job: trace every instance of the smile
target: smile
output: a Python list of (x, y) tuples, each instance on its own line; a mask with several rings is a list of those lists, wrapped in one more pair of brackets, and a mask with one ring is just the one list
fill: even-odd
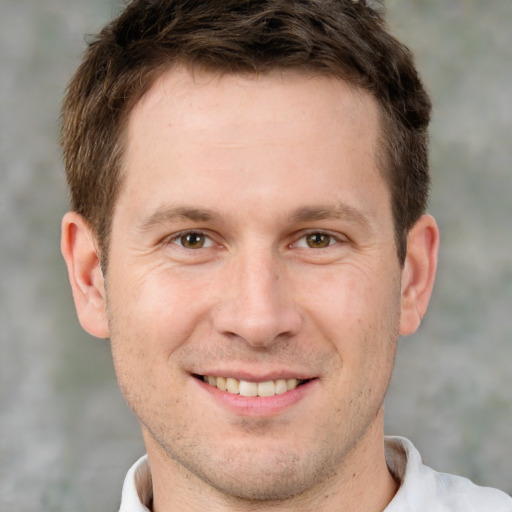
[(228, 393), (248, 397), (271, 397), (275, 395), (282, 395), (296, 388), (308, 381), (301, 379), (280, 379), (261, 382), (251, 382), (228, 377), (202, 376), (200, 378), (210, 385)]

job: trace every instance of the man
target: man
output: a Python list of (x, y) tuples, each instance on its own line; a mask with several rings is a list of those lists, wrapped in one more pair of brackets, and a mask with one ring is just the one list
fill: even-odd
[(435, 276), (439, 235), (434, 219), (425, 213), (429, 183), (427, 145), (430, 104), (407, 49), (388, 34), (379, 13), (363, 1), (275, 0), (229, 1), (135, 0), (92, 42), (64, 100), (62, 140), (73, 210), (63, 218), (62, 246), (80, 322), (93, 335), (110, 339), (117, 377), (124, 396), (140, 422), (148, 454), (129, 470), (123, 491), (121, 511), (269, 510), (394, 512), (410, 510), (512, 511), (512, 500), (501, 491), (480, 488), (459, 477), (439, 474), (424, 466), (415, 448), (405, 438), (383, 438), (383, 402), (391, 375), (398, 337), (416, 331), (427, 308)]

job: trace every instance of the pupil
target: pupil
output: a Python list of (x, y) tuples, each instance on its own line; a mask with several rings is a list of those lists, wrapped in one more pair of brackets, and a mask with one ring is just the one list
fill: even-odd
[(190, 233), (182, 237), (182, 245), (188, 248), (201, 248), (204, 242), (204, 237), (202, 234), (196, 233)]
[(308, 236), (308, 245), (313, 248), (323, 248), (328, 246), (330, 241), (330, 237), (327, 235), (319, 233), (315, 233)]

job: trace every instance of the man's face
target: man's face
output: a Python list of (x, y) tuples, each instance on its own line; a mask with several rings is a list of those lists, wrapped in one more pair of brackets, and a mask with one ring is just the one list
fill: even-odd
[(127, 400), (141, 422), (150, 460), (159, 460), (226, 493), (253, 498), (286, 497), (305, 490), (339, 473), (348, 460), (363, 460), (362, 453), (382, 438), (382, 404), (391, 374), (400, 322), (401, 270), (396, 254), (390, 194), (377, 166), (378, 109), (372, 97), (337, 80), (289, 72), (255, 77), (221, 76), (176, 69), (166, 73), (135, 108), (129, 121), (123, 187), (114, 213), (107, 280), (109, 328), (117, 376)]

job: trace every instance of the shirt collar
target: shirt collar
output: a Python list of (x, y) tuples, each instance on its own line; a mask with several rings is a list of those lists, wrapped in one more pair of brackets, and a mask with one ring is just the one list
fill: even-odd
[(122, 494), (121, 506), (118, 512), (150, 512), (152, 507), (153, 495), (151, 474), (147, 458), (147, 454), (138, 460), (130, 469), (125, 477)]

